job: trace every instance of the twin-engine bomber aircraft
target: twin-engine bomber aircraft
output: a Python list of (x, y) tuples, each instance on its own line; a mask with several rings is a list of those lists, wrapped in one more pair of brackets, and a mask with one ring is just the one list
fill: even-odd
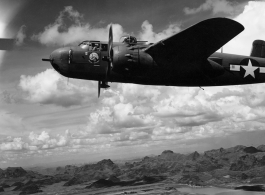
[(265, 41), (259, 40), (254, 40), (250, 56), (235, 55), (215, 52), (245, 29), (240, 23), (230, 19), (224, 18), (211, 18), (198, 23), (174, 35), (153, 44), (147, 44), (146, 41), (137, 41), (135, 37), (130, 36), (122, 37), (121, 42), (113, 42), (112, 26), (110, 26), (108, 42), (98, 41), (84, 41), (75, 47), (66, 47), (60, 48), (52, 52), (49, 59), (41, 59), (44, 61), (50, 61), (55, 70), (66, 77), (98, 81), (98, 96), (100, 96), (100, 88), (109, 88), (108, 82), (117, 82), (150, 85), (181, 86), (191, 86), (195, 87), (251, 84), (265, 82)]

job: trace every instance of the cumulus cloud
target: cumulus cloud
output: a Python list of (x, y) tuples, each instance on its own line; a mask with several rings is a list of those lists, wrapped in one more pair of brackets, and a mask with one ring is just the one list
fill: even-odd
[(88, 120), (87, 133), (100, 134), (108, 134), (119, 133), (127, 129), (139, 128), (153, 126), (155, 123), (154, 119), (155, 118), (150, 115), (145, 115), (137, 113), (133, 113), (135, 109), (132, 104), (128, 103), (126, 104), (122, 103), (118, 103), (113, 107), (106, 106), (101, 109), (91, 113)]
[[(105, 151), (120, 147), (132, 147), (136, 145), (139, 147), (150, 147), (164, 143), (169, 144), (173, 141), (174, 145), (191, 140), (205, 139), (212, 137), (222, 137), (243, 131), (249, 131), (262, 130), (265, 126), (265, 121), (259, 120), (264, 118), (264, 104), (258, 100), (263, 99), (263, 88), (256, 88), (256, 85), (241, 90), (241, 86), (216, 88), (216, 91), (207, 89), (203, 90), (190, 88), (147, 86), (144, 93), (148, 94), (160, 90), (161, 93), (154, 94), (156, 100), (152, 101), (149, 96), (141, 96), (137, 88), (141, 89), (141, 85), (123, 84), (119, 84), (117, 87), (118, 94), (108, 94), (106, 98), (113, 99), (116, 103), (113, 105), (103, 101), (98, 107), (99, 108), (89, 114), (87, 125), (83, 130), (75, 130), (71, 133), (67, 131), (54, 136), (47, 130), (38, 133), (34, 132), (29, 133), (27, 138), (11, 138), (2, 141), (0, 148), (3, 151), (14, 151), (26, 153), (29, 155), (45, 155), (55, 155), (58, 153), (62, 154), (65, 152), (94, 152)], [(129, 103), (131, 96), (137, 97), (139, 95), (141, 97)], [(255, 103), (249, 103), (252, 99)], [(51, 151), (46, 154), (47, 150)], [(255, 98), (251, 97), (253, 94)]]
[(0, 144), (0, 150), (22, 150), (28, 147), (27, 143), (23, 142), (21, 138), (14, 138), (12, 142), (8, 142)]
[(236, 1), (234, 2), (229, 1), (225, 0), (206, 0), (205, 2), (198, 7), (197, 8), (193, 8), (185, 7), (184, 9), (184, 13), (188, 15), (193, 14), (199, 13), (199, 12), (212, 10), (213, 14), (222, 13), (235, 16), (241, 12), (245, 3), (241, 4), (237, 3)]
[(22, 152), (33, 151), (38, 151), (50, 149), (54, 149), (70, 145), (70, 135), (68, 131), (67, 132), (66, 130), (64, 135), (51, 136), (48, 132), (44, 131), (43, 130), (40, 134), (32, 132), (30, 132), (28, 137), (16, 137), (12, 139), (11, 138), (7, 139), (3, 142), (0, 145), (0, 150), (5, 151), (18, 151)]
[(264, 91), (265, 89), (265, 85), (263, 84), (256, 84), (254, 85), (250, 85), (234, 87), (234, 89), (225, 88), (219, 92), (218, 92), (211, 96), (208, 100), (213, 101), (226, 101), (223, 103), (230, 104), (228, 103), (235, 101), (237, 98), (238, 103), (243, 106), (246, 106), (252, 109), (260, 109), (265, 107), (265, 100), (264, 102), (265, 95)]
[[(53, 24), (51, 24), (45, 27), (44, 31), (38, 34), (33, 35), (31, 39), (38, 41), (42, 44), (47, 45), (58, 45), (60, 46), (80, 42), (84, 40), (107, 40), (108, 38), (109, 25), (103, 28), (96, 28), (92, 27), (89, 23), (83, 23), (83, 15), (78, 12), (79, 11), (74, 10), (72, 6), (66, 6), (64, 10), (60, 12), (58, 17)], [(113, 27), (114, 41), (118, 41), (123, 34), (123, 29), (121, 25), (117, 24), (112, 24)], [(67, 17), (70, 21), (68, 22), (64, 21)]]
[[(130, 84), (119, 84), (116, 89), (118, 93), (110, 95), (102, 100), (103, 103), (102, 108), (90, 113), (86, 130), (79, 132), (79, 137), (88, 137), (102, 134), (107, 135), (115, 135), (116, 139), (112, 136), (107, 138), (115, 142), (134, 141), (137, 137), (137, 141), (142, 140), (142, 139), (151, 141), (152, 134), (158, 131), (162, 134), (168, 134), (168, 136), (175, 137), (181, 132), (193, 131), (196, 126), (206, 125), (212, 122), (222, 121), (226, 112), (218, 107), (214, 102), (210, 104), (205, 104), (205, 93), (200, 93), (200, 89), (194, 89), (192, 94), (186, 92), (190, 89), (171, 87), (145, 86)], [(139, 93), (139, 91), (143, 91), (143, 93)], [(108, 99), (108, 101), (104, 101), (104, 99)], [(114, 102), (114, 104), (110, 103), (108, 102)]]
[[(112, 142), (126, 142), (127, 145), (134, 140), (133, 137), (137, 137), (137, 141), (143, 140), (150, 145), (155, 140), (181, 140), (200, 139), (213, 136), (226, 136), (232, 133), (244, 131), (250, 131), (259, 130), (265, 127), (264, 121), (259, 120), (264, 116), (264, 112), (260, 108), (264, 106), (263, 97), (263, 85), (225, 87), (213, 88), (202, 90), (198, 88), (165, 87), (153, 86), (144, 86), (144, 91), (141, 85), (125, 84), (119, 84), (116, 89), (118, 92), (107, 97), (108, 101), (101, 100), (104, 103), (103, 108), (91, 113), (89, 119), (87, 129), (79, 133), (79, 137), (88, 137), (92, 135), (100, 135), (104, 134), (106, 139)], [(143, 91), (144, 95), (138, 91)], [(134, 132), (137, 132), (138, 137)], [(116, 102), (113, 104), (109, 102)]]
[[(90, 25), (91, 24), (83, 22), (83, 15), (77, 11), (71, 6), (67, 6), (60, 13), (55, 22), (45, 27), (44, 31), (34, 35), (31, 38), (36, 41), (40, 42), (41, 44), (48, 45), (59, 45), (59, 46), (71, 44), (83, 41), (84, 40), (99, 40), (104, 41), (108, 40), (109, 28), (110, 24), (105, 27), (101, 27), (97, 28)], [(159, 33), (154, 32), (152, 24), (150, 24), (147, 20), (143, 22), (141, 31), (136, 35), (139, 39), (151, 42), (156, 42), (160, 40), (170, 36), (180, 31), (180, 24), (171, 24), (166, 27), (166, 29)], [(123, 28), (120, 24), (112, 24), (113, 29), (114, 41), (119, 41), (120, 37), (124, 35), (128, 34)]]
[(34, 76), (28, 76), (22, 75), (20, 79), (19, 87), (26, 93), (26, 99), (31, 102), (35, 103), (48, 104), (52, 104), (61, 106), (66, 107), (83, 104), (96, 99), (96, 88), (92, 82), (86, 81), (75, 81), (75, 84), (71, 82), (67, 83), (66, 79), (59, 75), (55, 70), (51, 69), (47, 69), (47, 70)]
[(26, 31), (26, 26), (24, 25), (22, 25), (19, 30), (16, 37), (16, 45), (19, 46), (23, 45), (24, 41), (25, 37), (26, 39), (25, 29)]
[(144, 21), (141, 27), (142, 29), (138, 36), (139, 36), (140, 40), (143, 40), (155, 43), (156, 42), (166, 38), (170, 36), (179, 32), (180, 32), (180, 25), (178, 24), (171, 24), (167, 27), (168, 28), (162, 31), (163, 32), (155, 33), (153, 30), (153, 25), (149, 23), (149, 21), (145, 20), (147, 21)]
[(224, 52), (226, 53), (230, 53), (244, 55), (250, 55), (250, 53), (253, 41), (257, 39), (265, 40), (265, 35), (264, 33), (265, 29), (265, 25), (264, 20), (265, 14), (264, 9), (265, 11), (265, 1), (251, 1), (244, 7), (244, 11), (234, 18), (234, 20), (235, 20), (242, 24), (245, 28), (245, 30), (236, 37), (229, 42), (224, 46)]
[(39, 135), (33, 132), (30, 133), (28, 139), (29, 137), (30, 142), (29, 142), (32, 147), (36, 147), (39, 149), (48, 149), (60, 147), (65, 146), (69, 143), (69, 132), (67, 131), (66, 130), (65, 135), (59, 135), (56, 137), (51, 137), (48, 132), (44, 131), (42, 131)]

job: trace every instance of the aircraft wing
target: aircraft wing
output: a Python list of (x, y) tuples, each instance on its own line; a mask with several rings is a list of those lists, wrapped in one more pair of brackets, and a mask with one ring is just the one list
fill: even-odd
[(6, 39), (0, 38), (0, 50), (11, 50), (13, 48), (14, 44), (14, 39)]
[(192, 62), (197, 61), (208, 58), (212, 54), (237, 35), (244, 30), (243, 25), (233, 20), (225, 18), (211, 18), (198, 23), (172, 36), (158, 42), (152, 45), (145, 50), (146, 53), (150, 54), (157, 63), (157, 64), (162, 65), (174, 67), (177, 63), (186, 62)]

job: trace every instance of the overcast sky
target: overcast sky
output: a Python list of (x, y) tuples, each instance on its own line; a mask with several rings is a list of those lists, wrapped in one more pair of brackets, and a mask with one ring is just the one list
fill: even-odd
[(256, 39), (265, 40), (265, 1), (191, 0), (96, 0), (55, 0), (0, 0), (0, 37), (17, 37), (16, 45), (13, 51), (0, 53), (0, 167), (33, 165), (57, 161), (78, 162), (90, 162), (107, 158), (116, 159), (136, 157), (153, 154), (159, 154), (164, 150), (169, 149), (181, 153), (188, 153), (196, 150), (200, 152), (211, 149), (223, 147), (231, 147), (239, 144), (249, 146), (257, 146), (265, 143), (265, 84), (240, 86), (212, 87), (203, 89), (198, 88), (158, 86), (147, 86), (130, 84), (110, 83), (111, 88), (102, 92), (101, 97), (97, 99), (97, 82), (73, 79), (67, 84), (67, 79), (55, 72), (49, 63), (40, 60), (47, 57), (54, 49), (66, 45), (74, 45), (83, 40), (108, 40), (108, 25), (112, 22), (114, 29), (114, 40), (118, 41), (121, 35), (132, 34), (140, 40), (155, 42), (174, 34), (204, 19), (215, 17), (226, 17), (234, 19), (245, 26), (245, 30), (233, 40), (224, 46), (224, 52), (245, 55), (249, 55), (252, 43)]

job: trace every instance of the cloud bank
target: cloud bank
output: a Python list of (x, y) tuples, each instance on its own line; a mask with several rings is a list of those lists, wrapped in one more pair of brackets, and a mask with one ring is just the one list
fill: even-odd
[(244, 55), (250, 55), (250, 53), (253, 41), (258, 39), (265, 40), (265, 25), (264, 20), (265, 14), (264, 9), (265, 11), (265, 1), (251, 1), (244, 7), (244, 11), (233, 19), (235, 20), (242, 24), (245, 28), (245, 30), (232, 40), (225, 45), (224, 48), (224, 52), (237, 54)]
[[(106, 41), (108, 40), (109, 26), (98, 28), (91, 26), (90, 24), (83, 21), (83, 15), (78, 12), (79, 11), (74, 10), (72, 6), (68, 6), (62, 11), (61, 11), (55, 22), (45, 27), (44, 31), (39, 33), (32, 36), (32, 40), (38, 41), (42, 44), (47, 45), (56, 45), (60, 46), (64, 45), (75, 44), (84, 40), (97, 40)], [(180, 31), (179, 24), (172, 24), (168, 25), (167, 29), (163, 30), (162, 32), (156, 33), (153, 30), (153, 26), (147, 20), (143, 22), (141, 27), (142, 29), (137, 36), (139, 40), (143, 40), (151, 42), (155, 42), (172, 35)], [(124, 35), (128, 34), (123, 28), (120, 24), (112, 24), (113, 29), (114, 41), (119, 41), (120, 37)]]
[(95, 102), (96, 87), (93, 82), (79, 81), (75, 81), (71, 80), (69, 83), (65, 78), (58, 74), (55, 70), (51, 69), (47, 69), (47, 70), (34, 76), (28, 76), (22, 75), (20, 79), (19, 87), (25, 92), (26, 99), (30, 102), (44, 104), (52, 104), (65, 107), (84, 104), (94, 100)]
[(16, 37), (16, 45), (19, 46), (23, 45), (24, 41), (24, 40), (26, 37), (26, 32), (25, 34), (26, 26), (24, 25), (22, 25), (19, 30)]
[(143, 22), (141, 26), (142, 29), (138, 36), (140, 40), (146, 40), (154, 43), (166, 38), (172, 35), (177, 33), (181, 30), (179, 26), (181, 25), (177, 24), (170, 24), (167, 29), (163, 30), (162, 32), (156, 33), (153, 30), (153, 26), (154, 25), (150, 24), (147, 20)]
[[(96, 28), (92, 27), (89, 23), (83, 23), (83, 15), (78, 12), (79, 11), (74, 10), (72, 6), (66, 6), (64, 10), (60, 12), (59, 16), (57, 18), (54, 23), (49, 25), (45, 27), (44, 31), (38, 34), (32, 36), (32, 40), (38, 41), (42, 44), (47, 45), (57, 45), (61, 46), (63, 45), (67, 45), (80, 42), (84, 40), (108, 40), (108, 32), (109, 26), (102, 28)], [(119, 37), (123, 34), (123, 29), (121, 25), (117, 24), (112, 24), (113, 28), (114, 35), (114, 41), (118, 41)], [(69, 20), (67, 22), (65, 18)]]
[(199, 12), (209, 11), (211, 10), (214, 15), (219, 13), (223, 13), (233, 16), (237, 15), (242, 12), (245, 3), (239, 3), (235, 1), (234, 2), (225, 0), (206, 0), (203, 4), (196, 8), (192, 8), (186, 7), (184, 9), (184, 13), (188, 15), (200, 13)]

